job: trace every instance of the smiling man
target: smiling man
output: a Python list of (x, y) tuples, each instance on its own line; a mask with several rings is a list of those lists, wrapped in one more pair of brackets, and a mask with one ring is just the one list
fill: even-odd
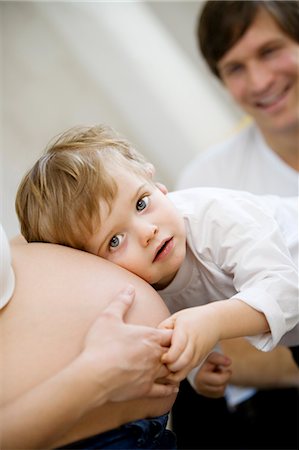
[(253, 21), (251, 26), (240, 40), (220, 58), (217, 65), (218, 73), (224, 84), (234, 99), (255, 121), (268, 145), (287, 163), (298, 170), (298, 154), (291, 145), (290, 134), (297, 138), (298, 145), (298, 99), (299, 89), (298, 80), (299, 58), (299, 47), (297, 42), (282, 29), (267, 9), (261, 8)]
[(253, 119), (251, 124), (230, 138), (201, 154), (185, 168), (178, 183), (179, 188), (193, 187), (201, 185), (223, 187), (247, 190), (257, 194), (298, 195), (299, 145), (299, 1), (208, 1), (203, 8), (198, 24), (198, 42), (202, 53), (209, 67), (227, 89), (237, 104)]
[[(283, 196), (298, 195), (299, 177), (299, 5), (298, 1), (210, 1), (204, 3), (198, 19), (197, 38), (199, 48), (209, 68), (249, 119), (232, 136), (201, 153), (185, 167), (177, 184), (178, 189), (201, 186), (221, 187), (244, 190), (259, 194), (273, 194)], [(173, 427), (178, 439), (178, 446), (182, 448), (261, 449), (292, 449), (298, 446), (298, 370), (289, 350), (281, 346), (265, 356), (240, 340), (222, 348), (230, 358), (231, 366), (211, 365), (210, 378), (197, 379), (197, 389), (202, 395), (195, 394), (188, 383), (183, 382), (172, 413)], [(229, 368), (232, 372), (231, 383), (251, 387), (243, 390), (229, 388), (226, 392), (229, 407), (223, 398), (215, 399), (215, 390), (222, 395), (229, 378)], [(214, 391), (206, 392), (207, 386)], [(292, 373), (296, 374), (291, 383)], [(213, 399), (203, 396), (210, 395)]]

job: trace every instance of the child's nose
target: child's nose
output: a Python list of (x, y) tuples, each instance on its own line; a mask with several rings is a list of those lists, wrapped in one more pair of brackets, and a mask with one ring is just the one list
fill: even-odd
[(158, 228), (156, 225), (152, 224), (148, 225), (147, 224), (144, 228), (143, 233), (141, 233), (141, 237), (142, 245), (147, 246), (157, 233), (158, 232)]

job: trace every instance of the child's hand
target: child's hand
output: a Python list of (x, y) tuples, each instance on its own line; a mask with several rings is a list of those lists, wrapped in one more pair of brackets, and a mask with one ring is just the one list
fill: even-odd
[(190, 308), (179, 311), (160, 323), (159, 328), (174, 329), (170, 349), (162, 356), (162, 362), (166, 364), (171, 372), (175, 372), (170, 376), (175, 381), (180, 381), (185, 378), (190, 370), (201, 363), (207, 356), (217, 343), (219, 339), (218, 326), (218, 318), (213, 308), (208, 305)]
[(231, 359), (221, 353), (217, 352), (212, 352), (207, 358), (200, 369), (197, 373), (194, 382), (197, 392), (207, 397), (212, 398), (219, 398), (224, 396), (225, 390), (232, 376), (232, 372), (230, 368), (231, 364)]

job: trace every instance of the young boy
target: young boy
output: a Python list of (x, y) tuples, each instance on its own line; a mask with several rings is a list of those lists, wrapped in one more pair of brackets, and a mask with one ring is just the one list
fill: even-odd
[(213, 188), (196, 188), (169, 194), (163, 185), (156, 185), (152, 180), (153, 168), (128, 142), (106, 127), (95, 126), (91, 128), (75, 128), (62, 135), (48, 149), (23, 179), (17, 192), (16, 205), (22, 233), (28, 241), (42, 241), (62, 244), (81, 249), (109, 260), (133, 272), (151, 284), (158, 290), (172, 312), (178, 311), (159, 326), (174, 329), (171, 347), (164, 357), (175, 381), (181, 381), (192, 368), (202, 362), (220, 339), (246, 336), (258, 348), (266, 351), (272, 349), (283, 337), (288, 339), (287, 345), (298, 344), (297, 324), (299, 319), (298, 308), (298, 274), (296, 265), (298, 252), (297, 209), (297, 198), (282, 198), (271, 196), (257, 196), (244, 192)]

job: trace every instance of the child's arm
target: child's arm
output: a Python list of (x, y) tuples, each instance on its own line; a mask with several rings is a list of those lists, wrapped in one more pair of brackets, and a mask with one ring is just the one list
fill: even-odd
[[(188, 224), (189, 245), (193, 254), (198, 261), (197, 268), (199, 277), (203, 280), (203, 290), (199, 285), (197, 297), (191, 298), (186, 305), (193, 306), (222, 299), (240, 299), (249, 306), (265, 314), (270, 328), (270, 332), (249, 336), (248, 341), (260, 350), (267, 351), (271, 350), (280, 343), (287, 345), (297, 345), (298, 339), (295, 334), (299, 318), (298, 309), (298, 216), (296, 199), (280, 199), (275, 197), (265, 198), (235, 191), (211, 190), (207, 189), (207, 193), (196, 206), (195, 211)], [(180, 201), (188, 202), (189, 190), (182, 192)], [(172, 302), (172, 296), (165, 292), (172, 310), (177, 307)], [(186, 292), (180, 298), (179, 306), (185, 303)]]
[(179, 311), (162, 322), (159, 326), (162, 328), (174, 329), (171, 346), (168, 352), (164, 354), (162, 360), (174, 374), (170, 377), (176, 381), (180, 381), (187, 376), (188, 372), (207, 357), (219, 340), (237, 337), (254, 335), (269, 332), (269, 326), (264, 314), (251, 307), (243, 301), (233, 298)]

